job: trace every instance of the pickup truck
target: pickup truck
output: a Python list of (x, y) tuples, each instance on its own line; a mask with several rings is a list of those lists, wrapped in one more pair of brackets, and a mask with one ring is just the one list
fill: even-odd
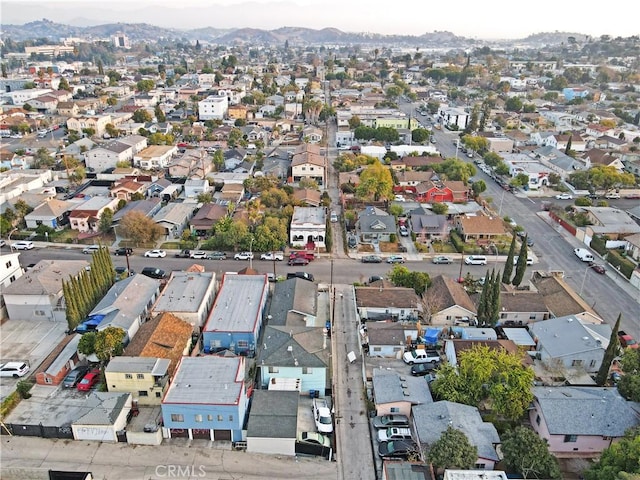
[(191, 251), (187, 249), (184, 249), (179, 252), (175, 254), (175, 258), (190, 258), (191, 252)]
[(638, 349), (639, 345), (637, 341), (629, 334), (622, 330), (618, 330), (618, 336), (620, 343), (623, 348), (627, 348)]
[(435, 363), (440, 362), (440, 356), (438, 352), (434, 350), (417, 349), (411, 351), (405, 352), (403, 356), (403, 361), (409, 365), (413, 365), (417, 363)]

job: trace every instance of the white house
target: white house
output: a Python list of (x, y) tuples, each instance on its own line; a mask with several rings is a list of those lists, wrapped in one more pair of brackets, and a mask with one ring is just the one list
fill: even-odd
[(437, 115), (444, 125), (455, 126), (460, 130), (465, 129), (469, 120), (469, 114), (462, 109), (449, 107), (443, 104), (439, 109)]
[(211, 95), (206, 98), (198, 102), (199, 119), (204, 120), (223, 119), (227, 114), (229, 102), (227, 95)]
[(301, 247), (311, 243), (315, 244), (315, 247), (321, 248), (325, 248), (326, 228), (326, 211), (324, 207), (303, 207), (295, 206), (290, 226), (290, 244), (295, 247)]

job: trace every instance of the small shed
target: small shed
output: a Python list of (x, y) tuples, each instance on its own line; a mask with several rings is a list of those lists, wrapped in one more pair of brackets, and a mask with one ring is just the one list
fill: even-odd
[(67, 337), (67, 342), (59, 353), (56, 355), (45, 369), (36, 373), (36, 383), (40, 385), (57, 385), (61, 383), (69, 371), (75, 367), (79, 361), (77, 350), (81, 335), (77, 334), (72, 337)]
[(129, 393), (118, 393), (92, 392), (87, 398), (85, 407), (88, 411), (72, 423), (72, 429), (75, 440), (90, 440), (104, 442), (118, 442), (120, 432), (122, 432), (124, 442), (124, 431), (131, 408), (132, 404), (132, 395)]
[(484, 328), (476, 328), (472, 327), (470, 328), (463, 328), (462, 331), (461, 338), (464, 340), (497, 340), (497, 334), (494, 329), (488, 327)]

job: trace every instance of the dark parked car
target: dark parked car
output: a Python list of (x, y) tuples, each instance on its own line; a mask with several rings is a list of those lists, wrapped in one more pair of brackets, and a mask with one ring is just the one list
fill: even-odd
[(164, 270), (158, 268), (152, 267), (144, 267), (140, 273), (151, 278), (158, 279), (162, 279), (166, 278), (166, 274)]
[(75, 387), (78, 382), (84, 377), (89, 370), (89, 367), (80, 365), (81, 366), (77, 366), (66, 375), (61, 385), (65, 388), (71, 388)]
[(409, 420), (407, 416), (398, 414), (390, 414), (388, 415), (376, 416), (373, 420), (373, 424), (375, 428), (403, 427), (405, 428), (409, 427)]
[(382, 258), (380, 256), (376, 255), (366, 255), (361, 258), (362, 263), (380, 263), (382, 262)]
[(133, 253), (133, 249), (128, 247), (119, 247), (121, 248), (117, 248), (114, 252), (114, 255), (119, 256), (123, 256), (132, 255)]
[(417, 452), (417, 447), (414, 442), (405, 440), (390, 440), (392, 441), (380, 442), (378, 449), (379, 456), (383, 458), (406, 458), (411, 454)]
[(601, 265), (597, 264), (592, 264), (591, 267), (595, 272), (601, 274), (605, 274), (606, 272), (605, 267)]
[(418, 364), (414, 364), (411, 368), (411, 374), (414, 376), (424, 376), (428, 374), (435, 369), (437, 369), (439, 365), (436, 363), (420, 363)]
[(287, 279), (294, 278), (299, 278), (307, 280), (313, 282), (315, 277), (311, 274), (306, 272), (291, 272), (287, 274)]

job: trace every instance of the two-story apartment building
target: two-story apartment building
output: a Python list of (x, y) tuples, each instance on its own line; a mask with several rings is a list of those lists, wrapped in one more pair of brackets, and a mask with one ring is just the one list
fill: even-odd
[(296, 183), (303, 179), (313, 180), (320, 186), (324, 185), (326, 170), (326, 164), (324, 156), (321, 155), (319, 146), (315, 144), (307, 144), (305, 143), (297, 147), (292, 159), (291, 165), (292, 171), (292, 181)]
[(172, 158), (178, 151), (176, 146), (168, 145), (152, 145), (137, 153), (133, 158), (134, 167), (136, 166), (146, 170), (159, 169), (163, 169), (168, 166)]
[(206, 98), (198, 102), (198, 112), (200, 120), (214, 120), (216, 119), (221, 120), (226, 116), (229, 106), (228, 97), (225, 95), (211, 95)]
[(163, 429), (165, 438), (173, 438), (180, 437), (194, 439), (237, 441), (243, 440), (242, 433), (248, 403), (245, 382), (245, 360), (243, 356), (233, 357), (202, 356), (200, 357), (183, 357), (176, 370), (173, 381), (166, 392), (162, 402)]
[(100, 218), (102, 214), (107, 208), (114, 212), (117, 208), (119, 198), (96, 196), (84, 202), (73, 209), (69, 215), (70, 228), (82, 232), (97, 232)]
[(225, 350), (229, 350), (237, 354), (255, 354), (258, 339), (262, 328), (264, 312), (267, 300), (269, 287), (266, 275), (246, 275), (224, 274), (219, 291), (203, 330), (202, 342), (205, 353), (213, 353)]
[(160, 405), (165, 392), (169, 384), (169, 378), (168, 371), (170, 359), (117, 356), (110, 360), (105, 370), (105, 382), (109, 392), (116, 392), (131, 393), (134, 401), (141, 405)]
[(106, 126), (112, 122), (111, 115), (102, 115), (98, 116), (88, 116), (72, 117), (67, 120), (67, 130), (81, 133), (86, 129), (92, 129), (95, 135), (102, 136), (106, 130)]

